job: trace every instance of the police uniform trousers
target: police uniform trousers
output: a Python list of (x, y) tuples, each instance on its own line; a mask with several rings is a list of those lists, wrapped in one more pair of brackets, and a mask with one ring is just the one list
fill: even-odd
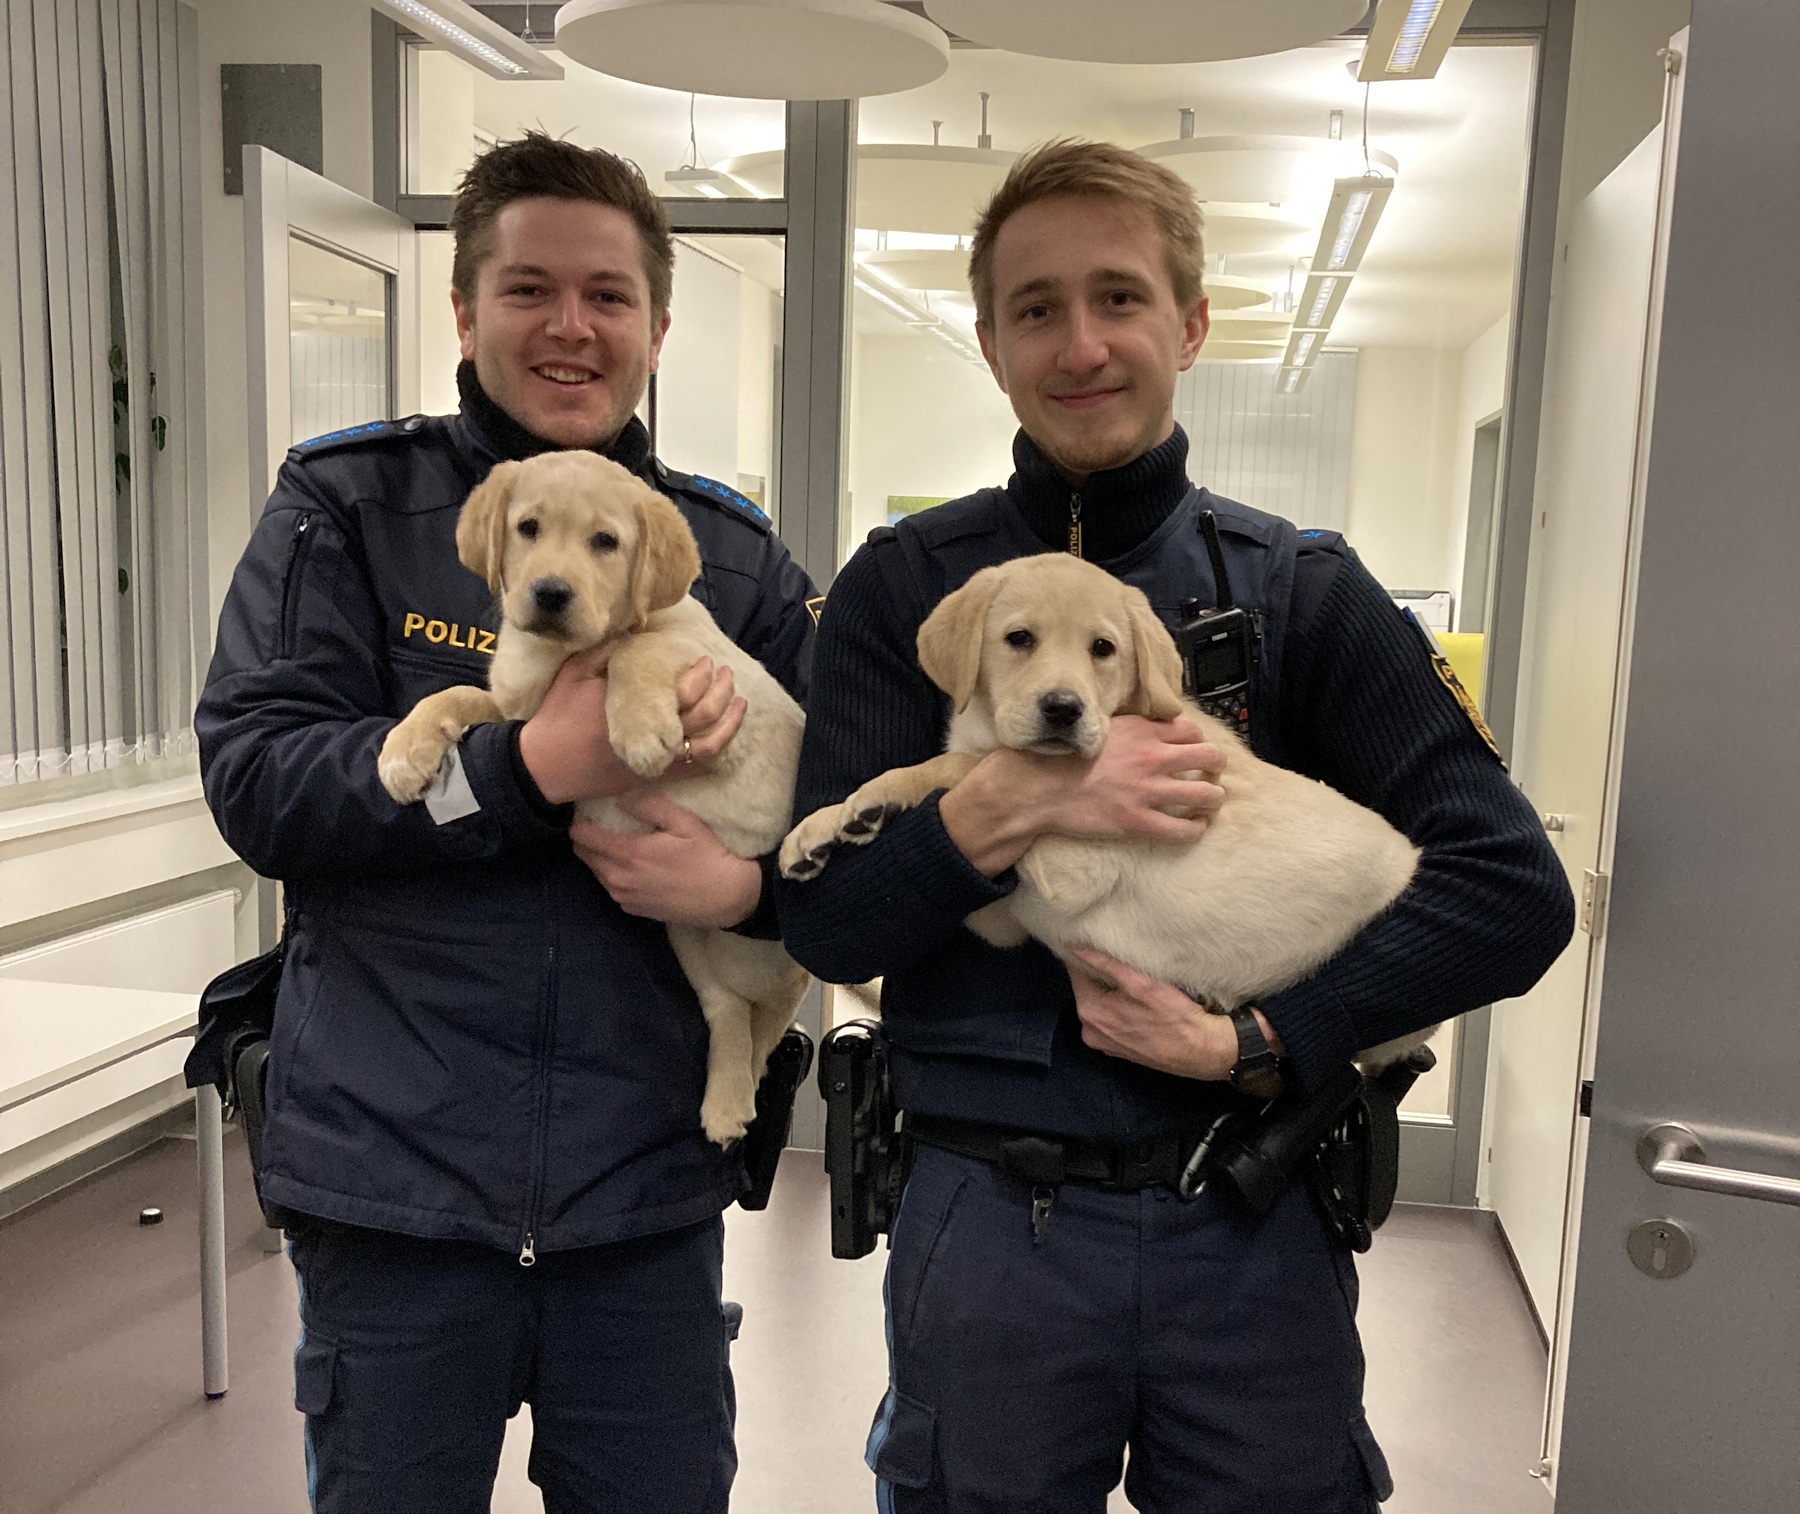
[(736, 1326), (721, 1303), (723, 1222), (716, 1218), (683, 1229), (608, 1245), (542, 1254), (527, 1268), (514, 1255), (481, 1245), (321, 1227), (291, 1231), (290, 1250), (299, 1281), (302, 1329), (295, 1360), (296, 1406), (303, 1414), (309, 1495), (319, 1514), (487, 1514), (507, 1421), (526, 1402), (533, 1408), (529, 1477), (542, 1490), (546, 1514), (724, 1514), (736, 1465), (728, 1345)]
[(886, 1288), (892, 1381), (871, 1430), (868, 1453), (883, 1514), (1101, 1514), (1130, 1452), (1124, 1491), (1135, 1508), (1155, 1514), (1367, 1514), (1392, 1491), (1386, 1465), (1362, 1412), (1363, 1359), (1354, 1321), (1358, 1283), (1350, 1253), (1330, 1240), (1305, 1185), (1294, 1184), (1269, 1215), (1256, 1221), (1210, 1191), (1189, 1204), (1160, 1186), (1126, 1194), (1070, 1182), (1058, 1188), (1043, 1239), (1034, 1240), (1031, 1190), (990, 1164), (921, 1145), (894, 1225)]

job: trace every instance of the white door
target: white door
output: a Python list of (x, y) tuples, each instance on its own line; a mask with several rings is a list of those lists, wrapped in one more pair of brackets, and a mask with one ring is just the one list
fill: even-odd
[(1800, 246), (1800, 118), (1766, 104), (1787, 96), (1800, 65), (1800, 11), (1787, 0), (1701, 1), (1682, 54), (1680, 111), (1668, 122), (1676, 174), (1667, 206), (1663, 298), (1650, 345), (1652, 425), (1643, 451), (1630, 654), (1616, 744), (1611, 904), (1604, 936), (1604, 1001), (1599, 1007), (1556, 1491), (1558, 1514), (1771, 1514), (1800, 1508), (1800, 977), (1800, 533), (1793, 518), (1800, 440), (1792, 405), (1800, 387), (1800, 303), (1747, 297)]
[(411, 223), (261, 146), (244, 147), (245, 218), (249, 360), (249, 468), (253, 513), (259, 513), (288, 449), (298, 441), (361, 423), (412, 414), (419, 405), (417, 234)]

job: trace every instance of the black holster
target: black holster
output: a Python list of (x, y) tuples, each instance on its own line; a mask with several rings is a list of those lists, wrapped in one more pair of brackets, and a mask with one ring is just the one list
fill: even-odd
[(1436, 1055), (1427, 1047), (1419, 1047), (1375, 1076), (1362, 1079), (1358, 1096), (1347, 1105), (1313, 1152), (1306, 1175), (1329, 1229), (1350, 1249), (1361, 1254), (1371, 1248), (1373, 1232), (1387, 1220), (1395, 1200), (1399, 1171), (1399, 1106), (1419, 1077), (1436, 1066)]
[(818, 1078), (820, 1092), (826, 1104), (825, 1164), (830, 1184), (832, 1253), (835, 1258), (856, 1259), (873, 1251), (877, 1236), (890, 1232), (911, 1163), (912, 1143), (898, 1127), (898, 1113), (890, 1083), (885, 1033), (879, 1022), (857, 1019), (836, 1027), (821, 1040)]
[(798, 1025), (790, 1026), (769, 1057), (767, 1068), (756, 1092), (755, 1116), (743, 1139), (742, 1152), (750, 1188), (738, 1198), (739, 1206), (757, 1212), (766, 1208), (772, 1192), (780, 1156), (789, 1139), (797, 1093), (811, 1067), (814, 1052), (811, 1037)]
[(1419, 1076), (1436, 1065), (1435, 1054), (1422, 1046), (1374, 1078), (1366, 1077), (1348, 1063), (1309, 1094), (1290, 1089), (1271, 1102), (1259, 1116), (1224, 1116), (1195, 1151), (1178, 1191), (1189, 1198), (1214, 1181), (1229, 1190), (1255, 1215), (1267, 1214), (1295, 1176), (1305, 1176), (1331, 1232), (1357, 1253), (1369, 1250), (1373, 1233), (1389, 1216), (1397, 1189), (1399, 1162), (1398, 1106)]

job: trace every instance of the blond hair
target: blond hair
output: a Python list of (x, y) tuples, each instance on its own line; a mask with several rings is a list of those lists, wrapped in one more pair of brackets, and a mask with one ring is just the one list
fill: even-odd
[(1202, 292), (1203, 254), (1202, 215), (1191, 187), (1171, 170), (1114, 144), (1065, 138), (1051, 141), (1025, 152), (1013, 165), (977, 220), (970, 256), (969, 274), (979, 322), (992, 329), (994, 308), (994, 245), (1000, 228), (1010, 216), (1032, 204), (1055, 197), (1085, 197), (1113, 201), (1146, 214), (1159, 233), (1177, 307), (1185, 310)]

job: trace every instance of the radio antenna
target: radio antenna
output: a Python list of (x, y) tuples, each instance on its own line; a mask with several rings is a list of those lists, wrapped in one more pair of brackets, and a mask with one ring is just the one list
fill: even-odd
[(1213, 573), (1219, 609), (1226, 610), (1234, 608), (1234, 599), (1220, 542), (1214, 512), (1206, 509), (1199, 517), (1199, 528), (1205, 542)]

